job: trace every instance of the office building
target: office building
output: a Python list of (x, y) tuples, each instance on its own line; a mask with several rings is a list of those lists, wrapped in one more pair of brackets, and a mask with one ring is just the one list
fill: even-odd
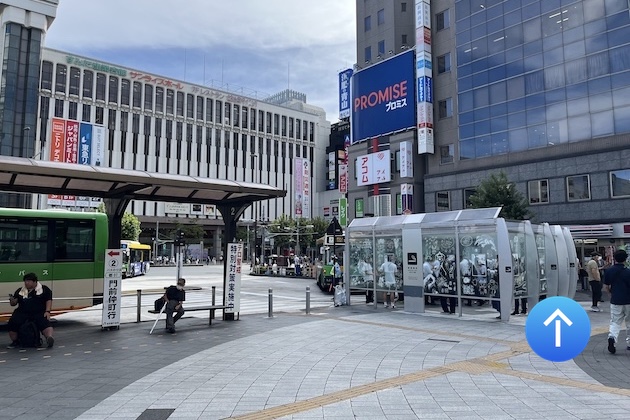
[[(361, 58), (368, 48), (383, 42), (385, 51), (392, 49), (399, 40), (391, 34), (409, 25), (410, 18), (401, 11), (408, 10), (423, 31), (418, 31), (423, 50), (431, 60), (430, 83), (433, 121), (433, 150), (426, 152), (418, 144), (419, 133), (411, 136), (414, 142), (415, 185), (422, 184), (422, 197), (414, 197), (414, 211), (446, 211), (466, 208), (476, 186), (494, 172), (503, 171), (527, 199), (536, 222), (569, 225), (581, 251), (613, 244), (620, 245), (630, 239), (630, 74), (630, 16), (628, 2), (615, 0), (544, 1), (534, 0), (424, 0), (413, 2), (357, 0), (357, 55)], [(396, 153), (395, 137), (404, 133), (380, 135), (377, 142)], [(391, 182), (378, 185), (380, 190), (399, 192), (393, 168)], [(425, 68), (420, 58), (416, 57), (417, 78)], [(367, 194), (351, 182), (351, 188), (360, 195)]]
[[(9, 86), (8, 78), (16, 78), (23, 90), (15, 101), (24, 111), (16, 110), (6, 105), (1, 110), (2, 126), (11, 128), (13, 143), (1, 145), (3, 154), (144, 171), (260, 183), (286, 189), (286, 198), (264, 201), (247, 209), (241, 219), (249, 222), (273, 220), (284, 214), (307, 218), (314, 217), (319, 206), (316, 192), (326, 189), (324, 169), (313, 162), (324, 162), (330, 127), (323, 109), (307, 104), (305, 94), (288, 90), (269, 97), (251, 97), (221, 89), (199, 85), (124, 66), (43, 47), (44, 34), (54, 15), (57, 2), (3, 2), (22, 4), (22, 9), (12, 5), (2, 10), (2, 20), (13, 41), (13, 32), (17, 34), (15, 55), (12, 44), (4, 48), (12, 54), (4, 57), (4, 68), (14, 69), (14, 60), (17, 72), (3, 71), (3, 86)], [(172, 229), (176, 224), (199, 223), (206, 229), (206, 236), (212, 238), (211, 253), (216, 254), (220, 249), (222, 222), (214, 206), (193, 206), (187, 203), (142, 202), (133, 201), (127, 210), (139, 217), (146, 235), (160, 223), (162, 229)], [(76, 209), (95, 207), (99, 202), (88, 197), (40, 196), (37, 201), (19, 194), (20, 198), (0, 204), (22, 207), (58, 207)], [(19, 49), (25, 45), (34, 52), (30, 55)], [(11, 89), (3, 89), (6, 98), (10, 98)], [(40, 10), (43, 3), (49, 3), (49, 9)], [(29, 46), (25, 42), (29, 36), (34, 39)]]

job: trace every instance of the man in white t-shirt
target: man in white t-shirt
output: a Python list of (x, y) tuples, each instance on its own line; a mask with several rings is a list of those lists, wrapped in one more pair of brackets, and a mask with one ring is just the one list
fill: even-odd
[(380, 266), (379, 270), (384, 273), (385, 287), (389, 290), (385, 292), (384, 301), (385, 308), (389, 307), (390, 302), (391, 298), (391, 290), (394, 289), (394, 299), (391, 303), (392, 308), (395, 308), (395, 303), (398, 297), (395, 275), (397, 271), (397, 266), (394, 261), (394, 255), (388, 254), (385, 262)]

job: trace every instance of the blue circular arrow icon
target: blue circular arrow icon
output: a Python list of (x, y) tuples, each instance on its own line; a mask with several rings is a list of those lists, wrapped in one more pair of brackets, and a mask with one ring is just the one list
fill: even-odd
[(591, 332), (590, 321), (586, 312), (579, 303), (566, 297), (551, 297), (541, 301), (531, 310), (525, 325), (527, 341), (534, 352), (544, 359), (555, 362), (567, 361), (572, 359), (583, 351), (589, 341)]

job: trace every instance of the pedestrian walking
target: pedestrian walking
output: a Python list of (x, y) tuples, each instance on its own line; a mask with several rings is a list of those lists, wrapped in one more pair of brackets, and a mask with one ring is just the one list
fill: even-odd
[(591, 287), (592, 295), (592, 305), (591, 310), (594, 312), (602, 312), (598, 305), (602, 296), (602, 291), (601, 278), (600, 274), (598, 261), (601, 256), (598, 252), (591, 253), (591, 258), (588, 262), (586, 267), (588, 275), (589, 283)]
[(618, 250), (612, 255), (615, 261), (614, 265), (606, 270), (604, 278), (604, 286), (606, 291), (610, 293), (610, 306), (611, 318), (608, 337), (608, 351), (613, 354), (616, 352), (616, 345), (621, 328), (624, 321), (626, 326), (626, 340), (627, 350), (630, 350), (630, 270), (624, 266), (629, 254), (624, 250)]

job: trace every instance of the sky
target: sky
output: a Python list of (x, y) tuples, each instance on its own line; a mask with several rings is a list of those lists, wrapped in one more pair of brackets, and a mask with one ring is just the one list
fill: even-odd
[(204, 86), (224, 89), (260, 99), (289, 88), (306, 94), (308, 103), (325, 109), (329, 121), (338, 122), (338, 73), (356, 63), (355, 0), (80, 0), (60, 0), (57, 15), (45, 38), (45, 46), (121, 66)]

